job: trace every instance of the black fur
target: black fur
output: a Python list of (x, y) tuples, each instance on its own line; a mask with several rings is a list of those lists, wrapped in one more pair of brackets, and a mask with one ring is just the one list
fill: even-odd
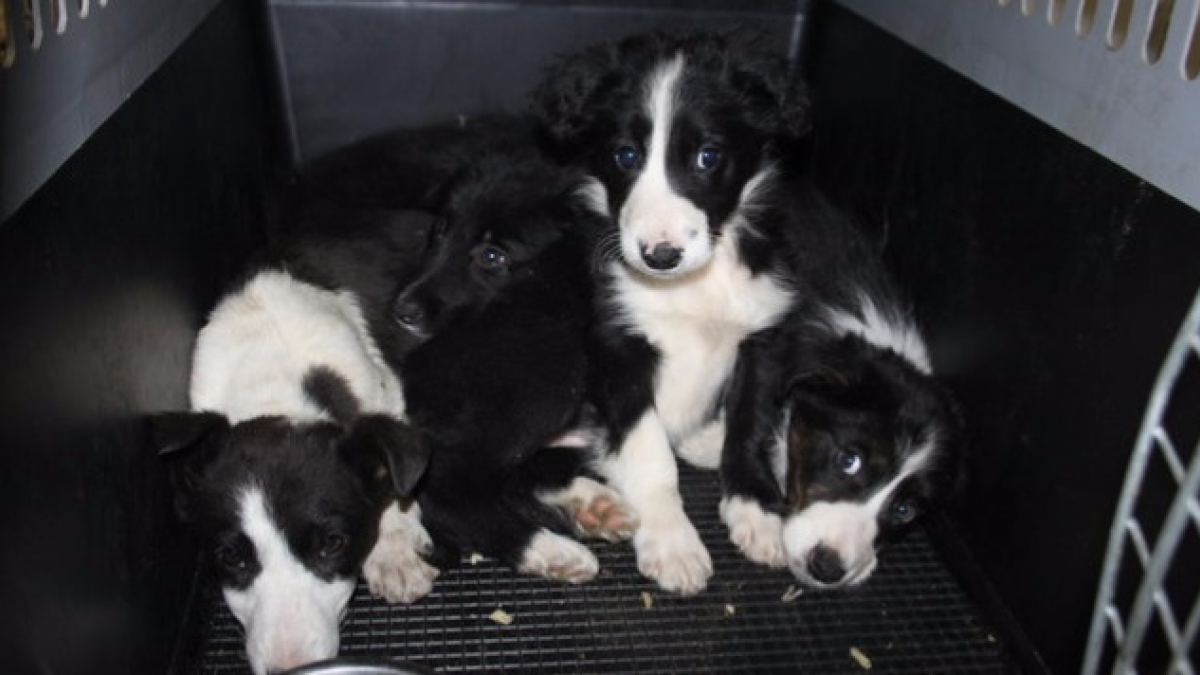
[(419, 495), (424, 520), (440, 551), (440, 564), (455, 559), (463, 552), (477, 552), (517, 564), (532, 536), (541, 528), (568, 534), (571, 526), (564, 514), (536, 499), (539, 491), (565, 487), (575, 476), (587, 474), (591, 452), (580, 448), (547, 447), (566, 430), (583, 424), (587, 366), (585, 339), (593, 315), (585, 253), (597, 219), (582, 208), (576, 196), (578, 180), (538, 160), (536, 155), (503, 155), (477, 161), (448, 192), (439, 223), (431, 235), (420, 275), (398, 295), (393, 307), (398, 320), (416, 334), (433, 336), (409, 355), (403, 370), (411, 420), (430, 434), (434, 458)]
[[(959, 423), (952, 402), (933, 379), (887, 351), (828, 330), (824, 316), (831, 307), (854, 313), (864, 293), (884, 312), (907, 312), (872, 243), (844, 215), (827, 205), (798, 167), (809, 122), (807, 89), (783, 61), (740, 34), (669, 35), (657, 32), (587, 49), (554, 63), (532, 96), (532, 109), (540, 124), (542, 142), (560, 163), (582, 169), (603, 184), (610, 219), (607, 237), (617, 237), (617, 218), (643, 166), (650, 123), (643, 102), (647, 77), (678, 54), (686, 56), (667, 154), (667, 175), (673, 190), (707, 215), (710, 241), (721, 241), (733, 213), (746, 221), (737, 242), (737, 263), (752, 275), (770, 275), (792, 290), (796, 303), (777, 324), (764, 326), (741, 342), (736, 365), (717, 404), (726, 407), (726, 441), (720, 466), (726, 495), (748, 498), (777, 513), (786, 513), (792, 494), (811, 494), (806, 481), (817, 480), (815, 470), (793, 472), (796, 483), (785, 490), (775, 478), (772, 466), (784, 410), (793, 411), (792, 421), (827, 433), (855, 421), (873, 430), (876, 446), (884, 447), (883, 431), (901, 430), (919, 439), (925, 428), (936, 427), (943, 438), (934, 467), (904, 487), (931, 503), (947, 494), (959, 471)], [(644, 337), (642, 327), (629, 325), (626, 309), (611, 290), (615, 279), (599, 274), (602, 290), (593, 352), (592, 391), (614, 448), (619, 448), (630, 427), (654, 404), (653, 390), (664, 354)], [(752, 202), (739, 210), (738, 201), (748, 180), (769, 166), (774, 168)], [(705, 149), (716, 149), (715, 164), (704, 168), (694, 164)], [(824, 400), (829, 414), (822, 419), (813, 405)], [(831, 380), (816, 375), (831, 369), (839, 371)], [(886, 469), (863, 474), (883, 479)], [(631, 162), (616, 161), (628, 149)]]
[[(164, 458), (171, 463), (178, 512), (183, 520), (196, 524), (223, 587), (246, 588), (258, 573), (253, 547), (241, 531), (236, 496), (240, 486), (259, 485), (298, 560), (321, 578), (354, 578), (375, 541), (381, 511), (394, 497), (394, 487), (411, 488), (412, 475), (421, 473), (427, 454), (412, 432), (394, 420), (366, 416), (348, 430), (335, 423), (297, 424), (282, 418), (258, 418), (230, 426), (220, 414), (163, 413), (151, 419), (152, 435)], [(320, 555), (334, 540), (341, 540), (335, 555)]]
[[(806, 214), (804, 245), (792, 260), (803, 297), (779, 326), (744, 343), (727, 401), (727, 436), (721, 467), (724, 494), (758, 502), (765, 510), (785, 516), (799, 513), (816, 502), (864, 501), (895, 477), (912, 451), (932, 441), (933, 453), (925, 468), (902, 482), (878, 516), (877, 548), (898, 540), (924, 514), (942, 506), (958, 492), (963, 480), (963, 428), (956, 401), (937, 379), (898, 351), (873, 344), (858, 334), (836, 330), (828, 321), (830, 309), (862, 316), (862, 298), (869, 298), (875, 309), (897, 323), (913, 323), (910, 310), (889, 274), (881, 252), (854, 221), (828, 204), (815, 191), (800, 192), (796, 207)], [(861, 456), (862, 469), (851, 476), (838, 469), (840, 452)], [(786, 452), (786, 469), (782, 486), (771, 469), (775, 453)], [(810, 561), (810, 565), (829, 571), (831, 562)]]

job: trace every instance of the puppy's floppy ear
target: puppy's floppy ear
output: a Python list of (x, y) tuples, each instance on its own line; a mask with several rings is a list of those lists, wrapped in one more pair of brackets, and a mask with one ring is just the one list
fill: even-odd
[(175, 508), (180, 521), (189, 522), (195, 519), (194, 506), (194, 496), (205, 470), (215, 457), (220, 445), (216, 439), (230, 428), (228, 420), (220, 414), (209, 412), (169, 412), (152, 415), (147, 419), (147, 435), (152, 446), (160, 457), (169, 463), (170, 475), (175, 498)]
[(739, 94), (744, 102), (754, 124), (770, 135), (795, 141), (805, 136), (811, 128), (811, 100), (808, 86), (786, 59), (779, 55), (767, 52), (757, 45), (750, 45), (744, 51), (739, 50), (727, 72), (730, 84)]
[(390, 495), (410, 496), (423, 475), (428, 464), (430, 453), (428, 441), (420, 431), (391, 416), (379, 414), (368, 414), (358, 418), (351, 427), (339, 446), (340, 455), (362, 476), (367, 487), (379, 498)]
[(783, 401), (805, 395), (827, 400), (848, 389), (851, 383), (847, 375), (838, 369), (826, 367), (816, 367), (811, 370), (805, 371), (789, 380), (781, 394)]
[(529, 94), (530, 110), (542, 134), (552, 149), (560, 149), (565, 145), (573, 144), (592, 124), (595, 99), (599, 90), (613, 71), (614, 61), (610, 46), (603, 45), (588, 49), (582, 52), (561, 58), (546, 68), (539, 83)]

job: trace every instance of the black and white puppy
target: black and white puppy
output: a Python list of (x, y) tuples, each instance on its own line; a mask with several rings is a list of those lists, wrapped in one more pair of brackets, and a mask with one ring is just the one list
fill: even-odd
[(434, 456), (419, 495), (424, 520), (439, 550), (439, 563), (473, 552), (500, 559), (524, 573), (576, 583), (592, 579), (600, 569), (593, 553), (569, 535), (622, 539), (630, 537), (636, 522), (618, 494), (595, 479), (592, 466), (603, 451), (603, 437), (586, 414), (587, 335), (593, 315), (587, 253), (598, 220), (578, 197), (579, 178), (544, 162), (529, 143), (522, 152), (477, 157), (444, 188), (437, 224), (432, 228), (420, 275), (397, 296), (392, 308), (397, 322), (414, 336), (428, 339), (405, 358), (403, 373), (411, 420), (428, 434)]
[(962, 476), (962, 428), (955, 401), (933, 376), (926, 345), (908, 307), (886, 270), (881, 254), (855, 223), (831, 207), (811, 188), (793, 191), (795, 209), (805, 214), (805, 254), (794, 258), (803, 298), (779, 327), (744, 343), (727, 403), (726, 436), (721, 462), (724, 495), (720, 511), (734, 541), (749, 558), (774, 566), (787, 566), (799, 580), (816, 587), (837, 587), (861, 583), (877, 568), (877, 550), (901, 537), (922, 514), (938, 507), (955, 493)]
[(743, 339), (778, 324), (795, 300), (788, 259), (790, 234), (801, 225), (793, 214), (775, 207), (775, 192), (789, 148), (808, 131), (807, 100), (801, 83), (789, 73), (785, 61), (735, 36), (706, 34), (680, 37), (652, 33), (590, 48), (556, 62), (533, 93), (533, 107), (550, 154), (588, 174), (585, 193), (593, 210), (604, 217), (608, 228), (596, 248), (602, 294), (595, 344), (592, 388), (613, 447), (603, 470), (639, 514), (642, 523), (634, 538), (640, 571), (668, 590), (690, 595), (703, 589), (712, 573), (711, 558), (683, 511), (672, 447), (686, 458), (696, 443), (709, 459), (725, 434), (716, 418)]
[(400, 382), (380, 350), (379, 338), (388, 329), (369, 317), (388, 316), (387, 301), (397, 285), (395, 248), (404, 240), (408, 223), (372, 225), (357, 231), (342, 222), (337, 236), (301, 235), (254, 269), (218, 303), (199, 335), (193, 358), (190, 392), (192, 412), (164, 413), (151, 418), (151, 438), (171, 466), (179, 515), (196, 526), (209, 553), (228, 606), (245, 628), (247, 656), (255, 673), (275, 672), (336, 655), (340, 622), (361, 570), (374, 592), (394, 601), (412, 601), (428, 593), (437, 572), (419, 557), (431, 547), (414, 505), (402, 508), (397, 498), (410, 494), (427, 465), (428, 447), (422, 436), (402, 421), (406, 406)]

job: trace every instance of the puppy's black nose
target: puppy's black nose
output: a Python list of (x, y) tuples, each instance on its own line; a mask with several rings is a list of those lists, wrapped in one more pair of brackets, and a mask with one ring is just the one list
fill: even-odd
[(833, 550), (824, 546), (819, 546), (809, 554), (807, 565), (808, 571), (812, 578), (823, 583), (832, 584), (841, 581), (847, 572), (841, 562), (840, 556)]
[(644, 261), (651, 269), (660, 270), (667, 270), (675, 268), (679, 263), (682, 257), (682, 249), (665, 242), (658, 243), (648, 254), (644, 249), (642, 255)]
[(398, 322), (410, 330), (420, 330), (425, 322), (426, 318), (426, 314), (422, 306), (418, 303), (411, 301), (398, 301), (393, 307), (393, 315)]

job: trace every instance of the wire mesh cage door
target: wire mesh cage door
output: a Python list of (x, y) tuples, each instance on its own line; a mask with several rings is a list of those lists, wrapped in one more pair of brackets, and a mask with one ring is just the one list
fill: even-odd
[(1200, 623), (1200, 409), (1200, 297), (1198, 293), (1157, 377), (1132, 455), (1112, 527), (1091, 626), (1083, 670), (1084, 674), (1148, 672), (1188, 675), (1196, 672), (1197, 633)]

